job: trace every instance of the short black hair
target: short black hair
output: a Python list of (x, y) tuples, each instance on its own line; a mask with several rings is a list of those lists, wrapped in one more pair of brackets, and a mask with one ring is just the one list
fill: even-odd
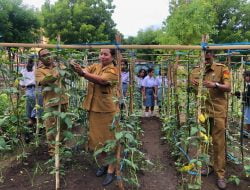
[(151, 72), (155, 70), (153, 68), (149, 68), (148, 71), (149, 74)]
[(114, 49), (110, 48), (109, 51), (110, 49), (110, 54), (113, 55), (111, 56), (115, 58), (116, 54), (116, 49)]
[(212, 50), (206, 50), (205, 54), (210, 54), (214, 56), (214, 51)]
[(250, 71), (248, 70), (249, 71), (244, 71), (243, 76), (246, 76), (244, 77), (249, 76), (250, 76)]
[(48, 49), (43, 48), (38, 51), (38, 56), (40, 59), (40, 55), (41, 51), (46, 50)]

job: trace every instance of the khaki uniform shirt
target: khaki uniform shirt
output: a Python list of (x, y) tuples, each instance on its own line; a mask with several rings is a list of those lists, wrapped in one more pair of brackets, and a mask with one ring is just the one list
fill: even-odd
[[(38, 85), (41, 85), (41, 81), (42, 82), (46, 81), (45, 77), (52, 76), (57, 77), (58, 73), (55, 66), (52, 68), (50, 68), (42, 64), (36, 69), (35, 74), (35, 78)], [(49, 103), (50, 100), (60, 97), (60, 95), (57, 93), (52, 89), (53, 90), (47, 91), (43, 91), (43, 103), (45, 108), (59, 105), (60, 104), (67, 104), (68, 102), (68, 96), (64, 95), (61, 95), (61, 96), (61, 100), (57, 102), (53, 103)], [(51, 83), (59, 87), (59, 82), (57, 79), (56, 81)], [(47, 86), (49, 86), (49, 84), (45, 84), (47, 85), (42, 85), (43, 89), (44, 88)]]
[(110, 64), (102, 68), (102, 64), (94, 64), (84, 69), (85, 70), (90, 73), (93, 74), (97, 75), (101, 77), (109, 82), (109, 84), (105, 85), (96, 84), (92, 82), (88, 82), (88, 88), (87, 95), (83, 104), (83, 107), (89, 111), (100, 112), (113, 112), (118, 111), (118, 94), (117, 90), (118, 76), (118, 69), (112, 64)]
[[(207, 88), (208, 92), (205, 102), (205, 108), (204, 112), (208, 114), (209, 117), (227, 117), (227, 100), (228, 96), (227, 92), (223, 92), (217, 88)], [(213, 63), (210, 67), (205, 70), (205, 72), (203, 80), (211, 81), (220, 83), (221, 84), (229, 84), (230, 86), (230, 75), (228, 67), (222, 64), (218, 63)], [(200, 70), (200, 68), (194, 68), (192, 72), (190, 77), (191, 81), (193, 79), (199, 80)]]

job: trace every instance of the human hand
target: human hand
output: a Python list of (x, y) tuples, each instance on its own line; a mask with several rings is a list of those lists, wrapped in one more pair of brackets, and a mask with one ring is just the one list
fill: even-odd
[(157, 95), (154, 95), (154, 100), (157, 100)]
[(198, 86), (199, 84), (199, 83), (196, 79), (192, 79), (191, 82), (194, 86)]
[(76, 63), (75, 63), (72, 65), (74, 69), (79, 75), (83, 75), (83, 71), (80, 65)]
[(205, 86), (207, 88), (215, 88), (216, 87), (215, 82), (209, 81), (203, 81), (203, 86)]

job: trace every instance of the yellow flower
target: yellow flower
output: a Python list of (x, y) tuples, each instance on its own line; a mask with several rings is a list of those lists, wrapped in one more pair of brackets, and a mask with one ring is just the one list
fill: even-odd
[(14, 82), (14, 87), (17, 87), (19, 84), (19, 80), (17, 78)]
[(184, 166), (178, 170), (181, 172), (186, 172), (191, 170), (196, 166), (194, 165), (196, 164), (193, 163), (189, 164), (185, 166)]
[(203, 132), (199, 132), (199, 136), (203, 138), (205, 142), (209, 142), (209, 137), (205, 134)]
[(201, 123), (205, 123), (206, 119), (206, 117), (202, 114), (201, 113), (198, 117), (198, 118)]

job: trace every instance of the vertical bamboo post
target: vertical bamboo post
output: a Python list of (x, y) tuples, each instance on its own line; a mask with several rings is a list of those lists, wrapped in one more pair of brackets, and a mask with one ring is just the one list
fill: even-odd
[[(116, 159), (116, 172), (117, 180), (117, 184), (120, 190), (124, 190), (123, 180), (122, 180), (120, 167), (121, 153), (121, 146), (120, 142), (117, 142), (117, 146)], [(119, 77), (118, 80), (119, 90), (121, 93), (121, 83), (122, 85), (121, 80), (121, 54), (119, 49), (116, 49), (116, 57), (118, 68)], [(122, 35), (118, 34), (116, 36), (116, 43), (121, 43), (121, 36)]]
[(179, 98), (177, 90), (177, 71), (178, 67), (179, 59), (180, 58), (178, 54), (176, 57), (175, 63), (173, 69), (173, 82), (174, 90), (175, 106), (175, 111), (177, 119), (177, 126), (179, 130), (180, 127), (180, 118), (179, 103)]
[[(35, 144), (37, 148), (39, 145), (39, 140), (38, 138), (40, 129), (39, 128), (39, 120), (38, 113), (38, 109), (41, 109), (39, 104), (39, 100), (40, 88), (37, 83), (36, 81), (35, 88), (35, 101), (36, 117), (36, 124), (35, 139)], [(37, 66), (37, 61), (38, 60), (34, 61), (34, 68), (36, 72)]]
[[(202, 94), (203, 84), (205, 69), (205, 57), (206, 51), (204, 48), (201, 52), (200, 72), (200, 73), (198, 85), (197, 102), (197, 113), (196, 118), (197, 124), (200, 123), (199, 119), (199, 115), (203, 114), (202, 113)], [(197, 151), (197, 159), (202, 152), (202, 145), (203, 144), (199, 143)], [(202, 168), (198, 167), (198, 173), (197, 180), (200, 181), (201, 181), (201, 169)], [(202, 38), (202, 43), (206, 43), (208, 40), (208, 35), (203, 35)]]
[[(165, 115), (165, 109), (163, 105), (164, 105), (165, 97), (165, 80), (166, 82), (165, 78), (165, 74), (164, 65), (163, 67), (164, 62), (160, 62), (160, 72), (162, 79), (161, 77), (162, 87), (161, 85), (162, 89), (162, 96), (161, 103), (160, 107), (161, 105), (161, 110), (164, 115)], [(159, 111), (159, 115), (161, 114)]]
[[(60, 118), (61, 117), (57, 116), (57, 125), (56, 129), (57, 133), (55, 139), (55, 174), (56, 186), (56, 190), (59, 190), (60, 188), (60, 127), (61, 123)], [(58, 112), (61, 113), (61, 92), (59, 95), (59, 99)], [(62, 80), (60, 76), (59, 77), (59, 87), (61, 90), (62, 86)], [(58, 35), (58, 44), (60, 44), (60, 35)], [(58, 69), (60, 69), (58, 64), (57, 70)]]
[(168, 70), (167, 74), (169, 86), (168, 95), (168, 100), (169, 106), (168, 111), (169, 109), (168, 113), (168, 116), (170, 116), (172, 112), (172, 96), (173, 80), (173, 73), (172, 71), (173, 65), (171, 62), (168, 66)]
[(134, 111), (134, 105), (133, 107), (134, 101), (134, 95), (133, 97), (134, 89), (134, 84), (133, 86), (134, 82), (134, 63), (135, 61), (133, 57), (131, 60), (131, 63), (129, 67), (129, 93), (130, 97), (129, 108), (129, 114), (132, 114)]

